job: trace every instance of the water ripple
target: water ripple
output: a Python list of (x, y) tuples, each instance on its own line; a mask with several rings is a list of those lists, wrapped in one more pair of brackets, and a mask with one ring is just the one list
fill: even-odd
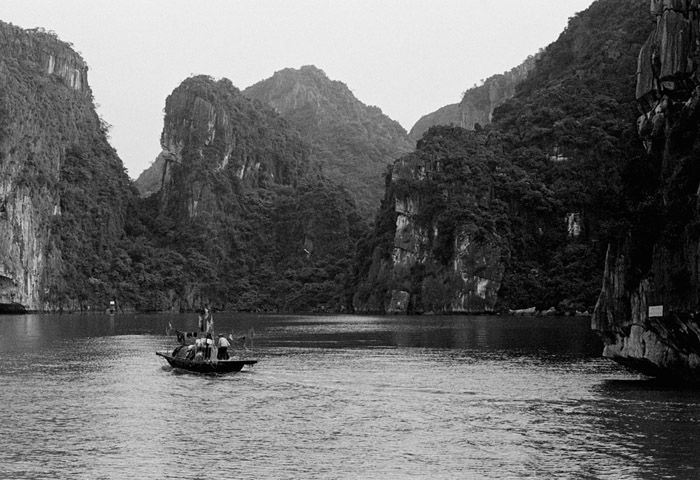
[[(165, 318), (153, 317), (93, 324), (80, 320), (0, 320), (0, 329), (11, 334), (0, 338), (0, 398), (4, 411), (0, 421), (0, 463), (6, 478), (23, 479), (65, 478), (192, 478), (199, 474), (232, 478), (328, 479), (447, 478), (630, 479), (695, 478), (700, 471), (695, 447), (700, 441), (700, 402), (695, 392), (674, 389), (647, 382), (590, 353), (586, 343), (571, 337), (571, 330), (587, 333), (586, 327), (539, 322), (539, 332), (507, 338), (522, 333), (522, 320), (459, 321), (436, 316), (433, 340), (427, 320), (365, 317), (257, 317), (255, 354), (261, 363), (236, 375), (211, 376), (186, 374), (167, 366), (152, 352), (172, 348), (172, 339), (156, 334)], [(531, 339), (537, 335), (563, 339), (563, 348), (538, 344)], [(247, 329), (246, 319), (230, 318), (228, 328)], [(17, 347), (32, 341), (33, 349)]]

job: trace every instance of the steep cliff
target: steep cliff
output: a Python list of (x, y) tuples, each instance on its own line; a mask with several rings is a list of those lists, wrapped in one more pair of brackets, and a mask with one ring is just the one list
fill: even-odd
[(346, 187), (354, 197), (367, 221), (372, 219), (383, 192), (383, 176), (388, 166), (395, 160), (412, 149), (413, 145), (405, 131), (399, 124), (383, 114), (379, 108), (365, 105), (357, 99), (346, 85), (341, 82), (330, 80), (323, 71), (313, 66), (305, 66), (299, 69), (285, 69), (277, 72), (270, 78), (257, 83), (244, 90), (244, 95), (271, 106), (296, 129), (311, 146), (311, 159), (322, 167), (324, 174), (333, 181)]
[[(0, 22), (0, 259), (0, 304), (19, 304), (29, 310), (60, 308), (79, 302), (73, 274), (77, 266), (70, 259), (76, 255), (88, 264), (94, 257), (92, 248), (104, 238), (122, 230), (124, 199), (130, 195), (128, 180), (116, 155), (107, 143), (104, 127), (95, 112), (87, 76), (88, 68), (82, 58), (67, 44), (41, 29), (27, 30)], [(85, 187), (85, 181), (72, 175), (81, 162), (93, 162), (84, 171), (98, 170), (99, 175), (89, 180), (92, 188), (112, 197), (100, 202), (74, 202), (73, 193)], [(100, 214), (98, 225), (93, 227), (90, 239), (82, 239), (88, 246), (71, 241), (71, 237), (82, 235), (90, 214)], [(110, 170), (114, 174), (109, 180), (99, 174)], [(84, 212), (86, 204), (95, 211)]]
[(446, 106), (421, 118), (412, 128), (409, 135), (416, 141), (433, 125), (453, 125), (472, 130), (478, 124), (483, 127), (491, 122), (494, 110), (516, 94), (516, 86), (526, 78), (528, 74), (535, 66), (537, 56), (531, 56), (525, 62), (505, 73), (492, 76), (485, 80), (482, 85), (468, 89), (464, 94), (460, 103)]
[(695, 381), (700, 380), (700, 258), (700, 202), (700, 170), (697, 159), (700, 154), (700, 84), (698, 36), (700, 29), (700, 10), (698, 2), (651, 1), (651, 15), (655, 28), (640, 51), (637, 74), (637, 97), (644, 113), (638, 120), (639, 132), (646, 147), (647, 155), (638, 157), (625, 182), (631, 212), (628, 233), (609, 248), (601, 294), (592, 319), (592, 326), (605, 341), (604, 355), (648, 375)]
[(418, 144), (417, 150), (394, 163), (388, 183), (381, 218), (388, 216), (389, 236), (379, 240), (372, 250), (365, 253), (364, 271), (359, 274), (363, 279), (354, 298), (355, 310), (396, 313), (441, 312), (486, 312), (494, 310), (508, 255), (506, 236), (508, 231), (504, 216), (504, 206), (495, 196), (499, 184), (498, 163), (484, 144), (485, 139), (460, 128), (452, 127), (433, 127)]
[(95, 112), (85, 64), (69, 45), (40, 30), (28, 31), (0, 22), (0, 310), (100, 311), (115, 299), (120, 310), (189, 310), (207, 303), (216, 308), (286, 311), (342, 310), (348, 302), (345, 291), (354, 243), (364, 230), (351, 194), (325, 177), (309, 156), (309, 145), (271, 108), (245, 98), (229, 81), (200, 76), (188, 79), (166, 99), (162, 151), (157, 165), (158, 193), (141, 199), (108, 141), (106, 127)]
[[(434, 310), (440, 311), (517, 310), (530, 308), (568, 314), (591, 312), (599, 295), (607, 243), (618, 236), (627, 224), (627, 206), (619, 179), (635, 170), (627, 167), (643, 150), (636, 138), (635, 125), (627, 119), (635, 114), (634, 82), (637, 54), (648, 34), (648, 17), (638, 9), (646, 0), (599, 0), (571, 19), (566, 30), (539, 55), (526, 78), (516, 85), (515, 95), (493, 111), (492, 122), (468, 135), (457, 126), (427, 131), (414, 157), (404, 158), (395, 166), (373, 235), (361, 245), (357, 274), (359, 283), (356, 306), (373, 310), (392, 309), (397, 302), (409, 300), (409, 311)], [(453, 187), (432, 179), (437, 174), (422, 165), (429, 160), (468, 167), (479, 182), (469, 181), (470, 176), (456, 175)], [(470, 258), (461, 262), (475, 268), (469, 273), (462, 272), (463, 286), (458, 288), (454, 253), (462, 251)], [(475, 294), (462, 310), (461, 295), (470, 283), (478, 287), (471, 292), (486, 294), (479, 303)], [(406, 178), (419, 179), (423, 174), (426, 179), (412, 182), (413, 196), (404, 195), (400, 187)], [(481, 245), (471, 236), (461, 249), (462, 229), (480, 232)], [(493, 188), (488, 202), (475, 202), (469, 198), (483, 198), (480, 184)], [(451, 236), (443, 236), (444, 226), (435, 229), (435, 220), (454, 226)], [(435, 307), (423, 296), (428, 290), (441, 306)], [(437, 136), (452, 138), (445, 151)]]
[(214, 193), (218, 178), (225, 174), (235, 179), (234, 184), (246, 187), (259, 187), (267, 184), (278, 185), (296, 185), (309, 169), (308, 148), (295, 133), (291, 131), (285, 121), (269, 109), (259, 108), (246, 98), (226, 78), (214, 83), (210, 77), (200, 76), (186, 79), (166, 100), (164, 125), (161, 141), (163, 162), (161, 200), (165, 212), (178, 218), (192, 218), (203, 212), (213, 212), (221, 207), (216, 203), (222, 199)]
[(454, 125), (466, 128), (462, 121), (464, 113), (461, 108), (461, 103), (447, 105), (421, 117), (411, 129), (409, 135), (416, 143), (430, 127), (434, 126), (443, 125), (447, 126)]
[(147, 302), (190, 309), (206, 303), (220, 309), (285, 311), (340, 310), (345, 309), (344, 284), (350, 257), (362, 223), (355, 204), (346, 190), (325, 177), (309, 155), (310, 148), (293, 128), (270, 107), (246, 97), (227, 79), (215, 80), (205, 75), (186, 79), (166, 100), (164, 126), (161, 141), (163, 151), (152, 168), (160, 166), (161, 189), (143, 202), (139, 218), (153, 243), (170, 257), (167, 262), (182, 270), (176, 283), (166, 289), (162, 284), (144, 285), (149, 290), (162, 292), (161, 297)]

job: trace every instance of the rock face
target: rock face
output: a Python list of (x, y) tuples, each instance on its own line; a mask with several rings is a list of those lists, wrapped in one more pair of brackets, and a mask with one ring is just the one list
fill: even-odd
[(309, 168), (308, 149), (297, 136), (290, 132), (285, 121), (270, 110), (256, 108), (227, 78), (216, 82), (209, 77), (199, 76), (186, 79), (166, 100), (164, 126), (161, 141), (163, 160), (161, 202), (167, 214), (188, 218), (196, 217), (199, 213), (219, 210), (217, 198), (212, 193), (219, 171), (233, 175), (243, 187), (256, 187), (268, 183), (279, 185), (294, 185)]
[(51, 234), (63, 212), (61, 180), (61, 172), (69, 147), (89, 143), (88, 138), (101, 127), (95, 111), (87, 78), (88, 69), (82, 58), (69, 45), (41, 29), (25, 30), (0, 21), (0, 305), (19, 305), (32, 311), (51, 308), (56, 289), (60, 288), (63, 271), (61, 250)]
[(411, 151), (414, 145), (403, 128), (384, 114), (379, 108), (365, 105), (355, 97), (348, 87), (341, 82), (330, 80), (323, 71), (313, 66), (305, 66), (299, 69), (285, 69), (277, 72), (270, 78), (249, 87), (243, 91), (245, 96), (271, 106), (299, 132), (304, 140), (312, 146), (311, 159), (322, 167), (324, 174), (333, 181), (344, 186), (351, 192), (367, 220), (372, 220), (383, 194), (383, 177), (387, 168), (394, 160)]
[[(392, 168), (384, 204), (384, 217), (393, 222), (393, 238), (389, 246), (379, 246), (374, 249), (371, 265), (354, 299), (354, 310), (364, 312), (413, 313), (427, 312), (456, 313), (479, 313), (493, 311), (504, 272), (507, 255), (504, 238), (484, 212), (490, 209), (494, 200), (489, 170), (481, 157), (483, 151), (478, 139), (470, 137), (471, 133), (457, 127), (435, 127), (419, 143), (417, 151), (398, 160)], [(460, 147), (470, 151), (461, 156)]]
[(651, 13), (657, 22), (654, 33), (650, 36), (639, 53), (636, 96), (645, 112), (638, 120), (639, 131), (649, 152), (653, 140), (663, 136), (665, 118), (672, 103), (689, 99), (692, 90), (697, 86), (696, 73), (700, 64), (700, 48), (698, 44), (700, 37), (697, 2), (651, 0)]
[(446, 106), (434, 112), (424, 116), (414, 125), (410, 132), (410, 137), (416, 141), (432, 126), (439, 125), (453, 125), (468, 129), (474, 129), (477, 124), (484, 126), (491, 122), (494, 110), (515, 95), (517, 85), (526, 78), (528, 74), (535, 66), (537, 56), (531, 56), (525, 62), (505, 73), (487, 78), (482, 85), (473, 87), (465, 92), (460, 103)]
[(156, 238), (158, 244), (167, 246), (186, 264), (178, 278), (179, 287), (173, 296), (181, 308), (188, 310), (203, 304), (215, 305), (217, 309), (256, 311), (341, 311), (347, 303), (343, 296), (344, 274), (360, 231), (357, 210), (346, 190), (326, 178), (310, 156), (310, 148), (295, 129), (269, 106), (247, 98), (227, 79), (215, 80), (206, 75), (187, 78), (166, 100), (160, 160), (151, 167), (161, 166), (161, 189), (143, 202), (158, 205), (152, 216), (162, 233)]
[[(461, 108), (461, 103), (457, 103), (444, 106), (437, 110), (421, 117), (411, 129), (409, 135), (414, 141), (418, 141), (422, 136), (430, 127), (438, 125), (454, 125), (464, 127), (463, 120), (463, 112)], [(473, 87), (476, 89), (481, 87)]]
[(600, 333), (605, 342), (604, 355), (648, 375), (695, 381), (700, 380), (700, 247), (700, 171), (697, 160), (700, 150), (700, 78), (698, 74), (700, 12), (697, 1), (651, 1), (651, 12), (656, 21), (654, 32), (642, 49), (639, 58), (637, 97), (646, 112), (638, 121), (639, 130), (649, 154), (636, 167), (649, 174), (644, 186), (636, 186), (646, 200), (637, 205), (637, 220), (629, 235), (608, 250), (603, 288), (592, 319), (592, 327)]

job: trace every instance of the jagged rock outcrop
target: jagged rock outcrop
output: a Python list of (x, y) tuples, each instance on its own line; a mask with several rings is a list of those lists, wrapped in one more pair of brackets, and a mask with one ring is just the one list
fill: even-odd
[[(65, 277), (70, 267), (65, 264), (64, 243), (61, 239), (64, 216), (73, 214), (69, 204), (65, 201), (69, 183), (65, 181), (65, 167), (76, 147), (96, 148), (97, 143), (106, 142), (103, 127), (95, 112), (87, 77), (88, 67), (80, 56), (66, 43), (41, 29), (26, 30), (0, 21), (0, 305), (18, 304), (29, 310), (57, 309), (67, 298)], [(120, 162), (113, 152), (106, 152), (113, 162)], [(119, 216), (116, 207), (113, 215)]]
[(468, 89), (464, 94), (460, 103), (446, 106), (421, 118), (412, 128), (409, 133), (410, 137), (416, 141), (432, 126), (439, 125), (454, 125), (473, 130), (477, 124), (484, 126), (491, 122), (494, 110), (515, 95), (517, 85), (526, 78), (529, 72), (535, 67), (537, 55), (530, 57), (520, 65), (507, 72), (492, 76), (485, 80), (482, 85)]
[(178, 281), (182, 287), (173, 295), (181, 309), (191, 309), (203, 304), (215, 305), (217, 309), (283, 311), (339, 311), (345, 308), (343, 293), (345, 271), (362, 223), (354, 203), (345, 189), (325, 177), (310, 156), (310, 147), (293, 127), (269, 106), (245, 97), (228, 79), (215, 80), (207, 76), (196, 76), (184, 80), (166, 100), (164, 124), (161, 140), (163, 151), (153, 167), (161, 166), (161, 189), (143, 202), (157, 203), (156, 220), (144, 219), (162, 230), (155, 237), (157, 244), (166, 245), (181, 258), (186, 266)]
[[(410, 130), (409, 135), (414, 141), (418, 141), (422, 136), (430, 127), (438, 125), (454, 125), (466, 128), (463, 123), (463, 112), (461, 108), (461, 103), (447, 105), (421, 117)], [(473, 87), (475, 89), (480, 87)]]
[(351, 192), (367, 220), (373, 219), (377, 206), (383, 195), (383, 177), (387, 168), (393, 161), (412, 150), (414, 144), (400, 125), (382, 113), (379, 108), (366, 105), (359, 101), (343, 82), (330, 80), (323, 71), (313, 66), (305, 66), (298, 69), (288, 68), (277, 72), (271, 77), (247, 88), (243, 92), (246, 96), (271, 106), (294, 127), (311, 146), (311, 159), (322, 167), (324, 174), (333, 181), (344, 186)]
[(656, 27), (640, 51), (638, 63), (636, 96), (644, 113), (638, 120), (639, 131), (649, 152), (654, 140), (663, 137), (665, 118), (672, 103), (687, 100), (697, 84), (696, 75), (700, 61), (700, 20), (698, 20), (699, 8), (696, 1), (652, 0), (650, 10), (656, 21)]
[[(446, 165), (468, 165), (472, 173), (455, 180), (456, 203), (445, 202), (442, 195), (449, 183), (434, 174), (423, 181), (391, 182), (392, 195), (385, 199), (374, 236), (361, 247), (362, 258), (373, 259), (358, 269), (358, 277), (363, 279), (357, 291), (357, 305), (380, 310), (386, 305), (405, 306), (405, 297), (392, 295), (393, 291), (410, 293), (409, 311), (430, 311), (421, 294), (430, 290), (432, 298), (439, 299), (439, 292), (449, 292), (438, 312), (451, 308), (454, 291), (446, 274), (461, 237), (461, 228), (470, 226), (485, 240), (482, 251), (473, 251), (467, 255), (484, 258), (483, 264), (476, 264), (475, 285), (482, 279), (494, 280), (499, 277), (481, 265), (497, 266), (498, 251), (485, 249), (493, 245), (507, 254), (495, 309), (499, 311), (520, 311), (534, 306), (536, 311), (572, 314), (592, 311), (600, 292), (606, 245), (624, 228), (627, 211), (620, 178), (636, 171), (625, 166), (644, 151), (636, 138), (633, 119), (638, 108), (633, 95), (637, 55), (649, 32), (648, 12), (637, 8), (647, 0), (597, 0), (587, 10), (572, 17), (565, 31), (537, 57), (536, 65), (517, 86), (517, 94), (493, 111), (493, 122), (469, 134), (458, 135), (448, 154), (436, 149), (438, 131), (444, 142), (450, 130), (458, 131), (460, 124), (423, 135), (431, 138), (416, 154), (447, 160)], [(427, 253), (427, 260), (406, 262), (405, 274), (394, 268), (395, 247), (402, 246), (401, 254), (412, 260), (409, 252)], [(493, 200), (483, 203), (469, 199), (469, 194), (493, 184)], [(402, 186), (411, 186), (413, 207), (396, 209), (396, 200), (406, 197)], [(433, 221), (441, 218), (445, 220), (434, 235)], [(482, 142), (483, 148), (475, 148), (474, 141)], [(493, 98), (482, 91), (484, 100)], [(443, 283), (431, 282), (438, 277)]]
[(151, 164), (139, 175), (135, 181), (135, 185), (137, 188), (141, 197), (145, 198), (160, 191), (163, 179), (163, 172), (165, 165), (166, 159), (162, 151)]
[(164, 125), (161, 141), (163, 162), (161, 200), (164, 210), (173, 215), (183, 215), (187, 218), (195, 217), (201, 211), (210, 211), (219, 209), (212, 189), (219, 171), (235, 177), (242, 186), (257, 187), (266, 183), (281, 185), (296, 185), (299, 179), (309, 169), (308, 148), (288, 127), (287, 123), (270, 109), (258, 108), (225, 78), (217, 81), (205, 76), (196, 76), (185, 80), (166, 100)]
[(643, 173), (635, 184), (630, 184), (628, 188), (637, 190), (638, 201), (630, 234), (609, 248), (602, 291), (592, 319), (592, 328), (599, 332), (605, 343), (604, 355), (645, 374), (695, 382), (700, 381), (700, 246), (700, 170), (697, 159), (700, 154), (700, 79), (698, 72), (698, 46), (700, 27), (700, 10), (697, 1), (652, 0), (650, 9), (656, 20), (655, 29), (639, 54), (637, 97), (646, 112), (639, 120), (640, 133), (649, 154), (634, 167)]
[(378, 245), (372, 253), (372, 261), (353, 301), (355, 310), (363, 312), (412, 313), (428, 312), (457, 313), (478, 313), (494, 311), (508, 255), (505, 239), (491, 211), (495, 202), (492, 173), (486, 161), (487, 155), (480, 139), (457, 127), (435, 127), (419, 142), (417, 151), (395, 162), (388, 178), (387, 192), (383, 205), (391, 211), (392, 227), (393, 237), (389, 246)]

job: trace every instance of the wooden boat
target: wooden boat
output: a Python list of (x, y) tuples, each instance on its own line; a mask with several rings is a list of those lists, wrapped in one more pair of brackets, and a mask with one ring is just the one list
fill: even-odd
[(172, 367), (198, 373), (231, 373), (241, 371), (244, 366), (257, 364), (257, 360), (216, 360), (215, 358), (209, 361), (199, 361), (191, 360), (181, 356), (173, 356), (159, 352), (155, 354), (165, 359)]
[[(228, 354), (221, 355), (227, 359), (218, 359), (218, 351), (217, 342), (213, 341), (213, 332), (185, 332), (173, 329), (170, 322), (166, 329), (166, 335), (175, 334), (180, 345), (173, 350), (172, 354), (156, 352), (157, 355), (163, 358), (174, 368), (199, 373), (229, 373), (241, 371), (244, 366), (257, 364), (257, 360), (229, 359)], [(213, 326), (213, 321), (209, 315), (208, 329)], [(241, 337), (246, 351), (247, 337)], [(234, 339), (232, 334), (226, 339), (233, 343)], [(252, 347), (252, 328), (249, 334)], [(206, 359), (204, 354), (208, 349), (209, 353)], [(200, 316), (200, 326), (204, 324)], [(225, 337), (221, 333), (218, 337)], [(208, 346), (204, 347), (205, 342)]]

